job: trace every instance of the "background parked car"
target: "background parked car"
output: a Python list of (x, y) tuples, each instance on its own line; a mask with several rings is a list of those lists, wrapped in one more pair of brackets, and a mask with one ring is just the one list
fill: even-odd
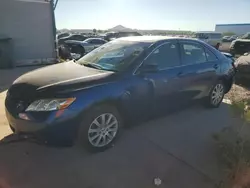
[(71, 40), (69, 40), (65, 41), (65, 43), (70, 50), (71, 53), (79, 54), (80, 56), (78, 57), (82, 57), (84, 54), (88, 53), (94, 49), (108, 42), (100, 38), (89, 38), (83, 41)]
[(250, 52), (250, 40), (248, 39), (237, 39), (233, 41), (230, 46), (230, 52), (233, 56), (238, 55), (244, 55), (246, 53)]
[(83, 41), (86, 39), (87, 39), (87, 37), (83, 35), (75, 34), (72, 35), (58, 39), (58, 45), (60, 45), (64, 43), (64, 42), (68, 40)]
[(222, 38), (222, 42), (231, 42), (237, 39), (237, 36), (235, 35), (231, 36), (225, 36)]
[(121, 31), (123, 32), (109, 32), (104, 35), (104, 40), (109, 41), (110, 41), (117, 38), (132, 36), (142, 36), (140, 33), (132, 31), (131, 32), (127, 32), (123, 31), (125, 32)]
[(220, 46), (222, 41), (222, 35), (221, 33), (211, 32), (196, 32), (194, 36), (194, 38), (196, 38), (203, 41), (212, 46), (216, 48), (217, 49), (219, 49)]
[(70, 33), (59, 33), (56, 38), (59, 39), (70, 36)]
[(247, 33), (240, 37), (242, 39), (249, 39), (250, 41), (250, 32)]
[(222, 42), (230, 42), (230, 38), (232, 37), (229, 36), (225, 36), (222, 38)]
[(235, 64), (237, 68), (236, 81), (237, 82), (242, 84), (246, 84), (243, 82), (248, 82), (247, 86), (248, 85), (249, 87), (250, 75), (250, 54), (245, 54), (247, 55), (243, 55), (236, 59)]

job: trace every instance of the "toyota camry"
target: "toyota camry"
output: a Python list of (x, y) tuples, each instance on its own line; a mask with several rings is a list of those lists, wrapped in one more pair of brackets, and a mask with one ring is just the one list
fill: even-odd
[(21, 135), (31, 135), (49, 142), (53, 141), (75, 143), (96, 151), (104, 150), (111, 146), (121, 132), (127, 120), (148, 116), (155, 113), (166, 111), (190, 101), (198, 100), (203, 102), (208, 107), (214, 108), (219, 107), (225, 94), (230, 90), (233, 82), (235, 71), (231, 60), (217, 50), (205, 43), (195, 39), (145, 36), (136, 36), (117, 39), (107, 43), (94, 50), (77, 61), (72, 61), (48, 66), (25, 74), (18, 78), (8, 90), (5, 103), (6, 109), (6, 114), (10, 127), (14, 133)]

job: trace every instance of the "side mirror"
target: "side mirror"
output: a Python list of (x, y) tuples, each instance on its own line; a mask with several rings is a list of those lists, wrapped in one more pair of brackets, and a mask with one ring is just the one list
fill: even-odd
[(158, 65), (157, 64), (149, 63), (144, 63), (140, 69), (140, 73), (149, 73), (158, 72)]

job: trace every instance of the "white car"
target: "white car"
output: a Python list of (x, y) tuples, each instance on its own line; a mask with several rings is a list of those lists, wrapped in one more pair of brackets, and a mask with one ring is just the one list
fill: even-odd
[(194, 38), (196, 38), (203, 41), (216, 48), (217, 49), (218, 49), (222, 42), (222, 35), (221, 33), (213, 32), (196, 32), (194, 36)]

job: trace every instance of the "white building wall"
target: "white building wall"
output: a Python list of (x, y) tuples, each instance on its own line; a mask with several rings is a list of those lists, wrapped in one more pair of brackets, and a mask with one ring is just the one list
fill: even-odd
[(218, 32), (222, 33), (227, 32), (232, 32), (238, 35), (242, 35), (248, 32), (250, 32), (250, 23), (248, 24), (217, 24), (215, 27), (215, 31)]
[(0, 0), (0, 34), (12, 38), (13, 48), (13, 57), (15, 65), (38, 64), (42, 62), (46, 62), (50, 61), (55, 60), (56, 56), (54, 39), (52, 14), (51, 7), (49, 2), (45, 0)]

